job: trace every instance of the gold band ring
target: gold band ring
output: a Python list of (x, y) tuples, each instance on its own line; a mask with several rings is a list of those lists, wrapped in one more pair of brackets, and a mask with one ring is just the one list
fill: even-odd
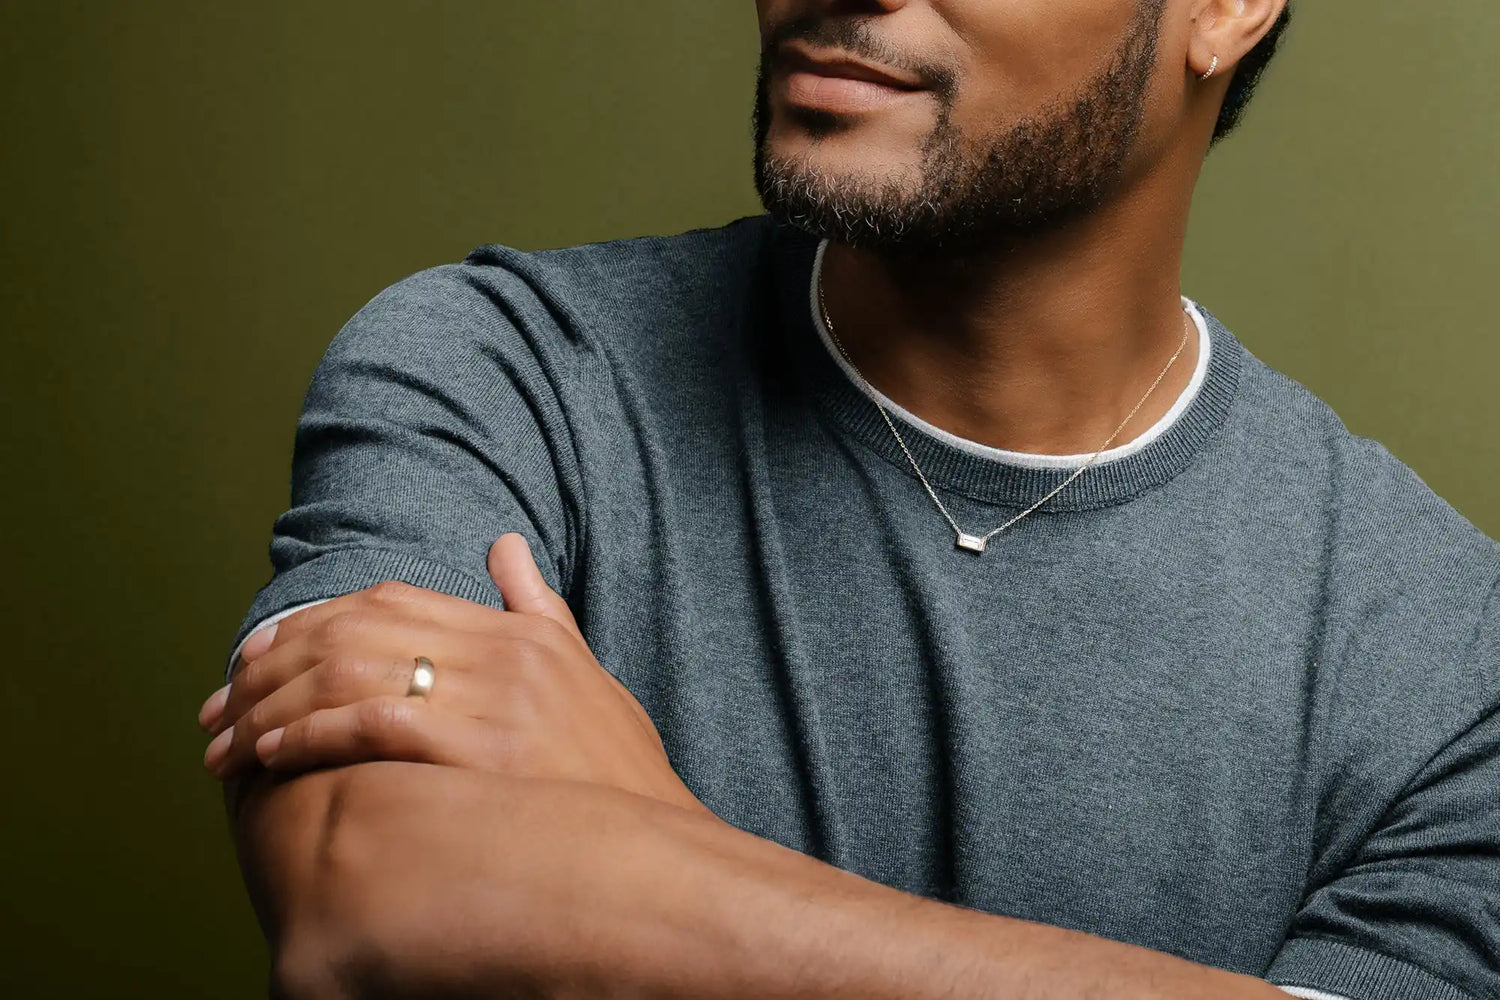
[(415, 668), (406, 695), (411, 696), (426, 698), (430, 695), (435, 679), (435, 669), (432, 661), (423, 656), (417, 656), (415, 660)]

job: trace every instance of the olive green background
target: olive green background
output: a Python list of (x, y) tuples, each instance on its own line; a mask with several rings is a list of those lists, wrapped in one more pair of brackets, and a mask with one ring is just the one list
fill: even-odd
[[(195, 710), (218, 683), (230, 637), (267, 570), (269, 528), (286, 501), (293, 426), (312, 367), (342, 323), (385, 285), (489, 241), (532, 248), (716, 224), (759, 210), (751, 187), (748, 119), (757, 46), (750, 0), (243, 3), (2, 1), (0, 7), (0, 328), (4, 332), (5, 566), (3, 849), (3, 979), (31, 996), (264, 997), (266, 956), (236, 872), (216, 783), (203, 773)], [(1301, 15), (1242, 132), (1210, 157), (1195, 216), (1183, 289), (1218, 313), (1261, 357), (1312, 387), (1357, 431), (1378, 438), (1491, 536), (1500, 531), (1494, 284), (1500, 253), (1499, 13), (1491, 0), (1303, 0)]]

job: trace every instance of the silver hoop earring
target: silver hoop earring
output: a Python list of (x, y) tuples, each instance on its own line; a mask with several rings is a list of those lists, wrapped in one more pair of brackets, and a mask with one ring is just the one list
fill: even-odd
[(1198, 78), (1203, 82), (1211, 78), (1216, 72), (1219, 61), (1219, 57), (1215, 54), (1208, 70)]

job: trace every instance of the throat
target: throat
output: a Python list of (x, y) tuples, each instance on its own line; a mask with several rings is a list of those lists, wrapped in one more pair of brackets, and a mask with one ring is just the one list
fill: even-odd
[(813, 276), (813, 312), (823, 342), (846, 376), (893, 415), (950, 444), (1002, 460), (1031, 457), (1079, 462), (1099, 452), (1127, 448), (1185, 406), (1207, 353), (1206, 327), (1192, 305), (1174, 294), (1165, 307), (1120, 309), (1116, 322), (1098, 318), (1111, 312), (1066, 303), (1018, 333), (1015, 325), (988, 326), (946, 313), (903, 324), (902, 308), (871, 309), (872, 302), (837, 292), (842, 285), (819, 285), (825, 252), (820, 248)]

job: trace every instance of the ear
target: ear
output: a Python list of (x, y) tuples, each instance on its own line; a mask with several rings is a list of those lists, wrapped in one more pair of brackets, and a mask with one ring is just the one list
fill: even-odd
[(1211, 81), (1228, 81), (1241, 60), (1273, 27), (1289, 0), (1196, 0), (1187, 55), (1187, 70), (1197, 77), (1215, 69)]

